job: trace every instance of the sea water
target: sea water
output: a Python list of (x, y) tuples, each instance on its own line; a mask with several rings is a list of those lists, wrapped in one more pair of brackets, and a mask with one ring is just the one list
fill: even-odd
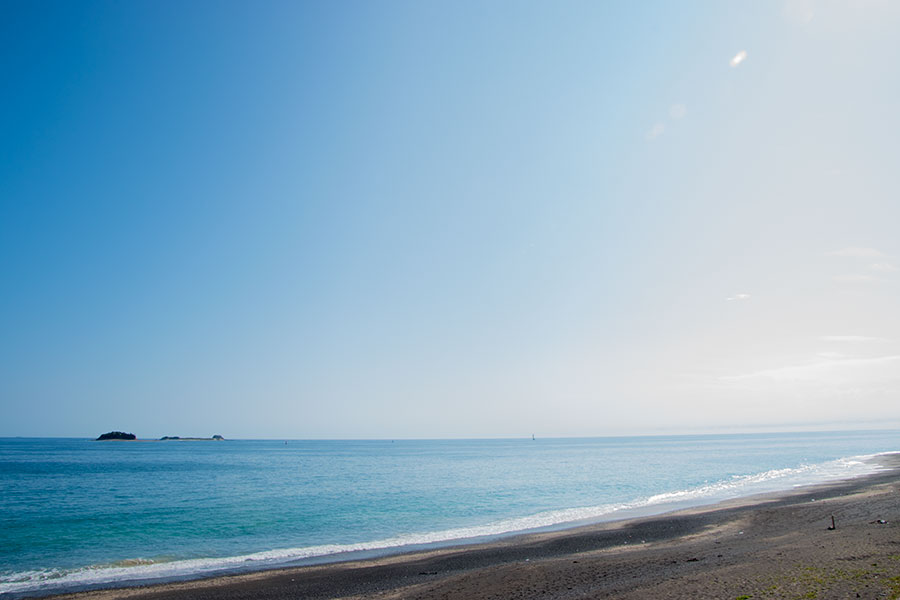
[(14, 597), (138, 582), (176, 579), (315, 561), (336, 560), (510, 534), (515, 532), (650, 513), (870, 473), (878, 467), (867, 457), (900, 449), (900, 431), (851, 432), (561, 439), (320, 441), (268, 440), (133, 442), (98, 442), (82, 439), (0, 439), (0, 596)]

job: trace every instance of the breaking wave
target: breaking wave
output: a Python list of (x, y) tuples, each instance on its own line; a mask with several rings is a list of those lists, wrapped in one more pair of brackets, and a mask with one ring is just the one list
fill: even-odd
[(626, 511), (635, 511), (641, 514), (658, 514), (678, 507), (703, 505), (759, 493), (788, 490), (797, 487), (862, 476), (881, 470), (881, 466), (871, 459), (878, 455), (865, 455), (791, 468), (771, 470), (755, 474), (735, 476), (685, 489), (665, 492), (627, 502), (546, 511), (527, 516), (504, 519), (485, 524), (444, 530), (400, 535), (377, 540), (348, 544), (331, 544), (270, 550), (237, 556), (184, 559), (169, 557), (146, 558), (138, 557), (73, 569), (51, 569), (0, 573), (0, 595), (40, 594), (131, 583), (201, 577), (228, 572), (259, 570), (325, 557), (334, 561), (352, 558), (359, 552), (398, 552), (417, 546), (446, 544), (478, 538), (493, 537), (584, 522), (606, 521), (624, 517)]

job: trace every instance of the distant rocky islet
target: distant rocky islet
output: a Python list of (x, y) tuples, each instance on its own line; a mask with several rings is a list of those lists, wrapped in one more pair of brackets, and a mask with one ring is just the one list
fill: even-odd
[(119, 431), (112, 431), (100, 435), (95, 441), (120, 440), (137, 440), (136, 436), (132, 433), (127, 433)]
[[(137, 435), (131, 433), (127, 433), (119, 431), (111, 431), (100, 435), (95, 441), (108, 441), (112, 440), (125, 441), (138, 441)], [(156, 440), (140, 440), (143, 441), (223, 441), (226, 439), (222, 436), (217, 434), (207, 438), (201, 437), (164, 436)]]

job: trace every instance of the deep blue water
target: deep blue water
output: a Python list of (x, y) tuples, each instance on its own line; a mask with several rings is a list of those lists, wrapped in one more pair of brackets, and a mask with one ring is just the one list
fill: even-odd
[(409, 544), (438, 543), (578, 521), (612, 519), (634, 511), (661, 512), (676, 503), (697, 504), (869, 472), (873, 465), (852, 457), (900, 450), (900, 431), (570, 439), (341, 441), (105, 442), (76, 439), (0, 439), (0, 594), (34, 593), (129, 581), (205, 574), (230, 569), (258, 568), (322, 556), (341, 558), (351, 551), (395, 549)]

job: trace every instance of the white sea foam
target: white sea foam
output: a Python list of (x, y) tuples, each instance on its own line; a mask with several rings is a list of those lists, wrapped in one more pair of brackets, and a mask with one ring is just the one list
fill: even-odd
[(196, 577), (231, 571), (261, 569), (321, 557), (332, 557), (337, 560), (355, 552), (401, 550), (408, 547), (443, 543), (502, 535), (586, 521), (612, 520), (621, 517), (626, 510), (640, 510), (648, 514), (664, 512), (675, 506), (702, 505), (733, 498), (866, 475), (882, 469), (872, 458), (878, 455), (865, 455), (800, 467), (773, 470), (751, 475), (737, 476), (687, 489), (665, 492), (625, 503), (605, 504), (549, 511), (522, 517), (505, 519), (482, 525), (429, 532), (400, 535), (384, 539), (350, 544), (335, 544), (270, 550), (240, 556), (178, 560), (154, 560), (140, 557), (117, 562), (74, 569), (52, 569), (0, 574), (0, 594), (47, 593), (58, 591), (132, 582)]

